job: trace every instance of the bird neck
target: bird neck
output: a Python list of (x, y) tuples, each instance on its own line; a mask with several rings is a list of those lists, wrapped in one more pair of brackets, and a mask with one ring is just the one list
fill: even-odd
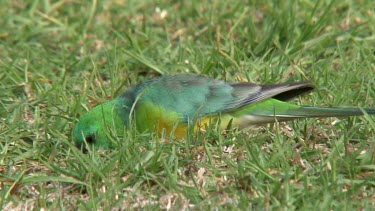
[(116, 120), (116, 126), (120, 126), (123, 128), (124, 124), (127, 128), (129, 122), (131, 107), (132, 106), (129, 100), (121, 98), (116, 98), (108, 102), (104, 103), (106, 109), (108, 109), (108, 111), (106, 112), (108, 116), (111, 116), (110, 120), (111, 119)]

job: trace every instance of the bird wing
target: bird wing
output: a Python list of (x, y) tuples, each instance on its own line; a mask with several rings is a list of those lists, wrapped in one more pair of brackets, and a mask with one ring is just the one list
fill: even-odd
[(273, 98), (284, 101), (295, 97), (303, 93), (308, 92), (314, 89), (310, 82), (289, 83), (273, 85), (260, 85), (248, 82), (234, 83), (230, 83), (213, 79), (200, 75), (195, 75), (185, 74), (187, 75), (164, 76), (152, 79), (141, 84), (135, 88), (138, 99), (137, 104), (141, 105), (145, 103), (151, 104), (155, 107), (163, 110), (172, 112), (179, 115), (183, 122), (186, 122), (197, 115), (202, 116), (216, 115), (220, 113), (226, 113), (250, 104), (258, 102), (269, 98)]

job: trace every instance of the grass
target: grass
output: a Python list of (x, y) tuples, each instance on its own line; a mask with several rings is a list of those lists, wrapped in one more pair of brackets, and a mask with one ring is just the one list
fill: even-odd
[(317, 87), (315, 92), (302, 97), (294, 102), (309, 105), (375, 107), (375, 36), (375, 17), (373, 1), (260, 1), (137, 1), (26, 1), (0, 1), (0, 119), (0, 205), (4, 210), (15, 209), (57, 209), (106, 210), (119, 208), (148, 209), (199, 209), (332, 210), (371, 210), (375, 208), (375, 138), (375, 118), (370, 116), (344, 118), (312, 119), (254, 127), (244, 130), (221, 133), (212, 128), (203, 133), (188, 136), (185, 140), (175, 140), (171, 137), (157, 138), (149, 134), (138, 134), (133, 131), (127, 131), (124, 138), (119, 138), (119, 147), (111, 151), (89, 151), (86, 155), (72, 145), (70, 132), (78, 117), (88, 109), (119, 94), (124, 88), (143, 80), (162, 74), (194, 73), (231, 81), (249, 81), (257, 83), (270, 83), (312, 80)]

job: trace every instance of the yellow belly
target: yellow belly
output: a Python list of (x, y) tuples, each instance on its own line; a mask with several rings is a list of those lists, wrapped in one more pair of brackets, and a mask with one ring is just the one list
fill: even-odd
[[(167, 111), (159, 107), (154, 106), (150, 103), (144, 103), (138, 107), (135, 116), (137, 130), (144, 132), (148, 131), (155, 132), (160, 136), (163, 132), (167, 135), (171, 135), (177, 138), (185, 138), (188, 128), (188, 124), (181, 121), (181, 117), (175, 112)], [(194, 132), (205, 129), (212, 123), (217, 124), (218, 117), (209, 116), (198, 119), (194, 124)], [(220, 118), (220, 129), (225, 129), (228, 125), (232, 118), (228, 115), (225, 115)]]
[[(176, 123), (172, 124), (167, 120), (163, 119), (159, 119), (156, 123), (156, 131), (158, 135), (161, 135), (164, 131), (166, 135), (171, 135), (179, 139), (181, 138), (185, 138), (189, 127), (188, 124), (179, 122), (174, 122)], [(205, 131), (208, 126), (213, 123), (217, 123), (217, 118), (209, 117), (203, 117), (195, 122), (194, 125), (194, 133), (198, 132), (199, 131)], [(223, 129), (225, 128), (219, 127)]]

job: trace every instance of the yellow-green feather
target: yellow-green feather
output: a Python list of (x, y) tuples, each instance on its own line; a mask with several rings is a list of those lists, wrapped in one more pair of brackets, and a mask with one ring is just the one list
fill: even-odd
[(137, 111), (134, 115), (136, 122), (136, 126), (138, 131), (143, 132), (147, 131), (152, 132), (156, 132), (158, 135), (164, 132), (169, 136), (172, 132), (176, 136), (180, 137), (184, 136), (186, 132), (187, 124), (182, 122), (182, 117), (177, 112), (168, 110), (159, 106), (157, 106), (150, 102), (144, 102), (137, 106)]

